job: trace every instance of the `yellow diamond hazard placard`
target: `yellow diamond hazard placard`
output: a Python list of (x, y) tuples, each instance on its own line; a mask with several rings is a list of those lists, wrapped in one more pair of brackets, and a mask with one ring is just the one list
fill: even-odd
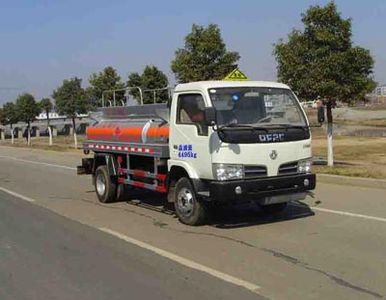
[(236, 68), (226, 76), (223, 80), (232, 81), (236, 81), (249, 80), (247, 76), (241, 72), (238, 68)]

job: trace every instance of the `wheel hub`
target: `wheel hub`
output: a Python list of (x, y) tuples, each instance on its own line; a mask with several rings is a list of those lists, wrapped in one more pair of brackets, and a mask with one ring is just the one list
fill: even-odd
[(96, 185), (97, 193), (102, 196), (103, 195), (104, 195), (106, 188), (106, 184), (104, 176), (102, 174), (98, 174), (96, 180)]
[(177, 206), (179, 211), (186, 216), (190, 216), (193, 212), (194, 204), (194, 199), (193, 194), (188, 188), (184, 188), (179, 191), (179, 192), (177, 196)]

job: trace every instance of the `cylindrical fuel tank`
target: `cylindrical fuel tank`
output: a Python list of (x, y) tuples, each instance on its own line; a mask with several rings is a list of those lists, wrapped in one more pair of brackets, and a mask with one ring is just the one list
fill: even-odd
[(167, 109), (166, 105), (159, 104), (155, 105), (150, 105), (126, 107), (114, 107), (102, 109), (102, 115), (99, 121), (95, 124), (86, 130), (87, 140), (110, 142), (137, 143), (150, 144), (159, 144), (168, 143), (169, 131), (169, 124), (165, 117), (165, 111), (160, 111)]

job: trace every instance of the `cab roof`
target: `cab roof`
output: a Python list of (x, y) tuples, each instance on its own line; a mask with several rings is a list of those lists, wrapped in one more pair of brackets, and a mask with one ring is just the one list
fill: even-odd
[(189, 91), (206, 90), (211, 88), (242, 87), (257, 87), (276, 88), (291, 89), (286, 85), (281, 83), (268, 81), (222, 81), (203, 81), (178, 84), (175, 89), (175, 92)]

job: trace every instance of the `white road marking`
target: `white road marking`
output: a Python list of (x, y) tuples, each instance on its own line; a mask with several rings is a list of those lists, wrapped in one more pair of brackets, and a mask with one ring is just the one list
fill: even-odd
[(127, 242), (135, 245), (155, 253), (187, 267), (206, 273), (212, 276), (222, 280), (244, 288), (248, 290), (253, 292), (257, 292), (260, 288), (258, 285), (219, 271), (190, 260), (169, 252), (146, 243), (127, 236), (125, 235), (107, 228), (98, 228), (104, 232), (112, 235)]
[(7, 193), (13, 196), (28, 202), (32, 202), (30, 203), (37, 201), (33, 199), (17, 193), (2, 187), (0, 187), (0, 191)]
[(6, 156), (0, 155), (0, 158), (4, 158), (17, 161), (31, 163), (31, 164), (35, 164), (47, 166), (59, 168), (71, 170), (76, 170), (76, 168), (72, 167), (70, 167), (62, 165), (48, 163), (35, 161), (27, 160), (14, 157), (10, 156)]
[[(222, 280), (244, 288), (250, 291), (257, 293), (260, 288), (258, 285), (233, 276), (211, 268), (190, 260), (167, 251), (130, 237), (118, 232), (112, 230), (108, 228), (100, 227), (99, 230), (114, 236), (127, 242), (148, 250), (152, 252), (176, 262), (187, 267), (203, 272)], [(383, 222), (386, 222), (386, 218), (372, 216), (328, 209), (319, 207), (309, 207), (312, 209), (318, 211), (335, 214)], [(36, 202), (36, 200), (9, 190), (3, 187), (0, 187), (0, 191), (4, 192), (23, 200), (31, 203)]]
[(378, 221), (382, 222), (386, 222), (386, 218), (378, 217), (354, 213), (344, 211), (340, 211), (334, 210), (318, 207), (309, 207), (313, 210), (329, 213), (347, 216), (360, 218), (370, 220)]
[[(127, 236), (125, 235), (107, 228), (97, 228), (104, 232), (119, 238), (125, 241), (135, 245), (153, 252), (185, 266), (194, 269), (201, 271), (227, 282), (231, 283), (244, 288), (253, 292), (257, 292), (257, 290), (261, 288), (257, 285), (222, 272), (216, 270), (185, 258), (179, 256), (146, 243)], [(4, 192), (23, 200), (29, 202), (36, 202), (36, 200), (23, 195), (17, 193), (2, 187), (0, 187), (0, 191)]]

